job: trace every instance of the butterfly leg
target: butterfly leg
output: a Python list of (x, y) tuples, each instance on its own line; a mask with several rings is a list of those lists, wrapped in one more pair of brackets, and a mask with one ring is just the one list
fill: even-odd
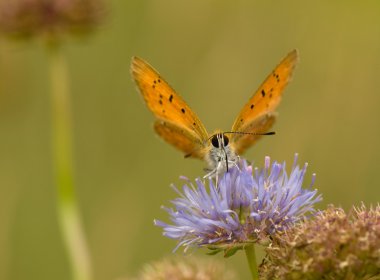
[(227, 169), (228, 166), (234, 167), (238, 169), (240, 171), (238, 164), (240, 158), (237, 156), (238, 157), (234, 160), (228, 160), (228, 159), (225, 161), (221, 159), (219, 159), (217, 163), (215, 168), (211, 170), (209, 169), (204, 169), (209, 172), (203, 176), (204, 179), (215, 178), (216, 188), (218, 188), (219, 176), (222, 175), (230, 169), (230, 168)]
[(206, 169), (206, 171), (210, 171), (205, 175), (202, 177), (205, 179), (214, 178), (217, 171), (217, 168), (216, 168), (212, 170), (208, 169)]
[(240, 172), (240, 169), (238, 165), (238, 163), (240, 159), (238, 156), (237, 160), (231, 161), (233, 160), (229, 160), (228, 163), (232, 166), (233, 166), (239, 170)]
[[(206, 178), (211, 178), (217, 175), (217, 174), (221, 174), (225, 172), (228, 172), (226, 168), (226, 164), (223, 163), (225, 162), (219, 161), (214, 169), (203, 169), (208, 173), (202, 177), (205, 179)], [(238, 165), (236, 161), (228, 160), (227, 162), (229, 166), (232, 166), (237, 168), (240, 170)]]
[(218, 162), (217, 166), (212, 170), (205, 175), (204, 175), (203, 179), (215, 178), (215, 185), (217, 189), (218, 187), (218, 178), (221, 173), (220, 171), (223, 167), (221, 166), (223, 165), (222, 162)]

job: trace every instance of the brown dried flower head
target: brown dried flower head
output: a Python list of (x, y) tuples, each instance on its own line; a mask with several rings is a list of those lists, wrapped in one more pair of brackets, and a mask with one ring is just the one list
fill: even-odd
[(183, 257), (174, 259), (172, 258), (146, 265), (136, 280), (232, 280), (236, 279), (235, 274), (232, 272), (227, 270), (222, 263), (201, 258), (189, 257)]
[(39, 35), (46, 35), (56, 37), (64, 33), (85, 33), (94, 29), (100, 21), (104, 12), (101, 0), (0, 0), (0, 30), (3, 34), (15, 37), (27, 37)]
[(271, 245), (267, 250), (267, 255), (260, 268), (260, 272), (263, 279), (380, 279), (380, 206), (368, 209), (363, 205), (358, 208), (353, 207), (347, 215), (343, 209), (330, 206), (311, 220), (306, 220), (284, 233), (276, 235)]

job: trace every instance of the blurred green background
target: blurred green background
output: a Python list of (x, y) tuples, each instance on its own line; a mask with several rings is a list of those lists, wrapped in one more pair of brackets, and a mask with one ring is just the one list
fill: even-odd
[[(153, 117), (144, 105), (131, 80), (129, 66), (131, 57), (136, 54), (149, 61), (184, 98), (209, 129), (229, 129), (239, 110), (277, 63), (293, 48), (299, 48), (300, 61), (293, 80), (287, 89), (279, 110), (280, 116), (275, 126), (276, 136), (264, 138), (245, 155), (260, 165), (266, 154), (279, 161), (292, 162), (294, 153), (299, 152), (301, 162), (309, 162), (308, 174), (317, 173), (316, 186), (325, 199), (318, 206), (322, 208), (331, 203), (347, 208), (362, 201), (369, 205), (379, 202), (380, 188), (378, 181), (380, 149), (380, 93), (378, 86), (380, 67), (380, 3), (376, 1), (228, 1), (206, 0), (182, 1), (166, 0), (120, 1), (107, 1), (107, 18), (93, 37), (68, 41), (65, 48), (70, 70), (73, 108), (77, 193), (94, 264), (96, 279), (118, 279), (136, 274), (143, 264), (170, 254), (176, 242), (161, 236), (162, 230), (153, 225), (154, 217), (167, 221), (167, 215), (160, 208), (176, 195), (169, 187), (169, 183), (182, 184), (177, 176), (184, 175), (190, 178), (203, 175), (204, 163), (194, 160), (185, 160), (179, 152), (156, 137), (152, 129)], [(1, 39), (0, 47), (0, 279), (69, 279), (70, 273), (56, 218), (56, 196), (51, 162), (50, 137), (50, 105), (47, 54), (38, 41), (21, 44)], [(244, 255), (240, 253), (225, 261), (221, 255), (216, 257), (238, 272), (242, 280), (249, 274)]]

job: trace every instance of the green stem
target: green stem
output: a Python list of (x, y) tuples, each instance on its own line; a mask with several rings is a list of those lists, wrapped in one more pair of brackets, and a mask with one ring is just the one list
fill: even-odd
[(254, 280), (260, 279), (259, 278), (258, 273), (258, 269), (256, 260), (255, 249), (254, 245), (252, 244), (253, 245), (249, 245), (244, 248), (245, 250), (246, 255), (249, 267), (251, 272), (252, 278)]
[(69, 84), (68, 69), (59, 43), (48, 45), (49, 49), (50, 67), (52, 117), (51, 115), (52, 131), (52, 139), (53, 161), (57, 187), (58, 215), (61, 231), (71, 266), (74, 280), (89, 280), (92, 278), (90, 256), (87, 246), (85, 236), (83, 231), (76, 200), (74, 187), (73, 172), (71, 112), (70, 107)]

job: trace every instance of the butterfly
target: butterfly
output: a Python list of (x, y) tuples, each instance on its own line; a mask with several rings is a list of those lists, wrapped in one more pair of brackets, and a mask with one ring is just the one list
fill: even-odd
[(185, 157), (198, 158), (207, 161), (210, 171), (206, 176), (212, 177), (236, 164), (240, 156), (263, 135), (275, 134), (269, 131), (275, 121), (277, 115), (275, 111), (281, 99), (285, 86), (289, 83), (298, 60), (298, 51), (293, 49), (268, 76), (258, 89), (243, 107), (234, 122), (231, 131), (225, 132), (219, 131), (209, 134), (203, 124), (195, 113), (187, 104), (151, 65), (139, 57), (133, 57), (131, 64), (131, 73), (147, 106), (156, 118), (154, 128), (157, 134), (170, 144), (185, 153)]

